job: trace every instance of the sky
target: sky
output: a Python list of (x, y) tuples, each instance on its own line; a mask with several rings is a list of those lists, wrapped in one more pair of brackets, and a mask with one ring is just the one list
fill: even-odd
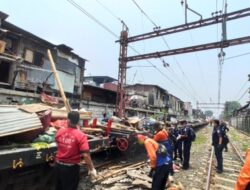
[[(86, 75), (97, 76), (95, 75), (109, 76), (117, 78), (118, 74), (119, 43), (115, 43), (122, 29), (121, 19), (125, 22), (129, 29), (129, 36), (131, 36), (153, 31), (154, 26), (138, 8), (132, 0), (75, 0), (75, 2), (111, 31), (114, 35), (107, 31), (71, 4), (66, 0), (24, 0), (20, 1), (14, 0), (0, 0), (1, 10), (9, 15), (8, 21), (30, 32), (55, 44), (65, 44), (73, 48), (75, 53), (88, 60), (86, 67)], [(196, 108), (196, 102), (218, 102), (218, 49), (203, 51), (167, 57), (162, 58), (171, 66), (166, 69), (160, 59), (154, 59), (132, 62), (127, 63), (130, 68), (127, 71), (127, 84), (133, 84), (138, 83), (158, 85), (185, 101), (190, 101)], [(222, 68), (221, 102), (237, 100), (243, 105), (250, 99), (249, 94), (244, 93), (250, 85), (247, 75), (250, 74), (250, 54), (230, 59), (230, 57), (250, 52), (250, 44), (235, 46), (224, 49), (225, 54), (225, 61)], [(147, 53), (191, 46), (206, 43), (215, 42), (221, 39), (221, 24), (218, 24), (184, 32), (172, 34), (166, 36), (133, 43), (129, 44), (140, 53)], [(141, 7), (151, 20), (163, 29), (185, 23), (184, 9), (181, 5), (181, 0), (134, 0)], [(224, 0), (188, 0), (189, 7), (198, 12), (205, 18), (211, 17), (212, 12), (222, 10)], [(227, 22), (227, 38), (231, 39), (250, 35), (250, 26), (249, 28), (250, 17)], [(230, 12), (250, 7), (250, 0), (227, 0), (228, 6), (227, 11)], [(198, 16), (188, 11), (188, 22), (200, 20)], [(128, 48), (128, 56), (137, 55), (134, 51)], [(152, 67), (153, 64), (158, 68)]]

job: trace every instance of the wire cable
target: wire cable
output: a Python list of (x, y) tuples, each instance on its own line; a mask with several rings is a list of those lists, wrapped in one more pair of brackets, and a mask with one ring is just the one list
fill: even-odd
[(250, 55), (250, 52), (246, 52), (246, 53), (241, 54), (229, 57), (228, 57), (223, 60), (228, 60), (240, 57), (247, 55)]
[[(112, 11), (106, 6), (98, 0), (95, 1), (100, 5), (112, 16), (117, 20), (122, 23), (124, 23), (124, 21), (114, 13), (112, 12), (114, 11)], [(144, 83), (145, 80), (143, 74), (141, 70), (141, 68), (139, 68), (139, 66), (137, 62), (136, 63), (136, 64), (138, 68), (140, 74), (143, 81)]]
[(107, 11), (114, 17), (121, 22), (123, 22), (123, 20), (119, 17), (114, 14), (110, 9), (98, 0), (95, 1), (99, 4)]
[(156, 23), (147, 15), (143, 9), (139, 6), (135, 0), (132, 0), (133, 2), (137, 7), (146, 17), (155, 27), (158, 27)]
[[(119, 38), (119, 36), (117, 35), (105, 25), (102, 23), (92, 15), (89, 13), (78, 4), (72, 0), (67, 0), (71, 5), (72, 3), (72, 5), (83, 13), (88, 17), (95, 22), (105, 30), (109, 33), (116, 38)], [(187, 96), (187, 97), (191, 97), (189, 95), (185, 93), (186, 92), (181, 89), (183, 88), (181, 88), (176, 84), (175, 84), (173, 80), (172, 80), (166, 75), (157, 67), (150, 61), (149, 60), (145, 60), (148, 62), (160, 73), (173, 84), (179, 89), (184, 92)], [(130, 48), (138, 54), (140, 54), (136, 49), (129, 45)]]
[(250, 89), (246, 89), (246, 90), (238, 100), (239, 101), (246, 95), (249, 90)]
[[(190, 98), (190, 97), (194, 100), (196, 101), (196, 98), (191, 94), (186, 92), (177, 84), (163, 72), (156, 66), (150, 61), (147, 59), (146, 60), (147, 62), (153, 66), (151, 67), (153, 67), (163, 76), (174, 85), (180, 90), (185, 93), (186, 96)], [(130, 47), (131, 49), (138, 54), (140, 54), (140, 51), (139, 53), (136, 49), (131, 46)]]
[(246, 83), (243, 83), (242, 87), (240, 88), (238, 92), (234, 98), (234, 99), (238, 99), (237, 98), (241, 92), (246, 86), (248, 83), (248, 81), (244, 82)]
[[(176, 63), (178, 67), (182, 73), (182, 74), (186, 79), (186, 80), (193, 91), (194, 92), (194, 96), (197, 96), (197, 94), (194, 89), (189, 79), (183, 70), (181, 66), (175, 56), (173, 56)], [(132, 1), (136, 6), (145, 16), (155, 27), (159, 27), (158, 26), (146, 13), (139, 5), (135, 0), (132, 0)], [(171, 49), (169, 45), (164, 37), (165, 36), (161, 36), (162, 39), (164, 43), (169, 50)], [(181, 84), (184, 86), (186, 86), (183, 83)]]
[(95, 22), (105, 30), (109, 33), (115, 37), (119, 39), (119, 36), (117, 35), (106, 26), (92, 15), (89, 13), (78, 4), (72, 0), (67, 0), (68, 2), (72, 4), (72, 5), (83, 13), (88, 17)]
[[(119, 17), (115, 15), (112, 11), (98, 0), (96, 0), (102, 7), (110, 13), (113, 17), (119, 21), (123, 22), (123, 20)], [(153, 67), (159, 72), (172, 83), (174, 84), (174, 82), (166, 75), (159, 69), (150, 61), (146, 60), (147, 62), (151, 64), (152, 68)], [(140, 7), (135, 1), (133, 1), (140, 10), (141, 10), (142, 14), (144, 14), (151, 22), (155, 27), (157, 27), (156, 22), (155, 24), (151, 18), (150, 20), (150, 18)], [(130, 45), (129, 44), (129, 48), (133, 50), (135, 53), (140, 54), (137, 50)], [(144, 82), (144, 78), (141, 72), (140, 70), (140, 72), (141, 76)], [(168, 45), (164, 38), (163, 39), (165, 42), (167, 46), (168, 46)], [(184, 93), (186, 93), (190, 94), (191, 93), (187, 90), (188, 91)], [(178, 87), (178, 88), (182, 90), (182, 88)], [(189, 97), (191, 95), (188, 95), (188, 96)], [(191, 96), (193, 96), (192, 93)], [(144, 45), (145, 47), (145, 44)], [(186, 87), (185, 88), (186, 90)]]

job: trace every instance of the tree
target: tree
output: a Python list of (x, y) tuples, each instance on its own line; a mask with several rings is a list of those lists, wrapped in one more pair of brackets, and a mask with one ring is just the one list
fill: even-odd
[(237, 101), (227, 101), (226, 103), (225, 101), (225, 106), (223, 114), (223, 116), (225, 120), (229, 120), (230, 118), (233, 114), (233, 112), (241, 107), (240, 103)]
[(206, 110), (205, 112), (205, 116), (208, 117), (212, 117), (213, 116), (213, 112), (210, 110)]

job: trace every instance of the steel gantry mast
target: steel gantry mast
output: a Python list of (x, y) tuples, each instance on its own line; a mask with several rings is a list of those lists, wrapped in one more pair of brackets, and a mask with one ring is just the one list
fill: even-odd
[(206, 50), (220, 48), (225, 48), (231, 46), (243, 44), (250, 43), (250, 36), (247, 36), (239, 38), (217, 42), (210, 43), (199, 45), (181, 48), (170, 50), (158, 52), (150, 53), (127, 57), (127, 50), (128, 44), (139, 41), (159, 37), (165, 35), (181, 32), (188, 30), (199, 28), (215, 24), (222, 23), (226, 20), (227, 22), (233, 20), (245, 17), (250, 16), (250, 8), (240, 10), (229, 13), (226, 13), (209, 18), (172, 27), (164, 29), (156, 30), (155, 31), (142, 34), (130, 37), (128, 37), (128, 28), (123, 24), (123, 29), (121, 33), (120, 40), (116, 41), (120, 43), (119, 67), (117, 95), (116, 110), (119, 117), (124, 117), (125, 111), (125, 94), (126, 74), (127, 62), (160, 57), (169, 56), (180, 54)]
[(125, 111), (125, 92), (126, 78), (127, 60), (126, 61), (127, 53), (127, 49), (128, 45), (127, 41), (128, 35), (128, 28), (123, 22), (123, 28), (120, 35), (120, 45), (119, 62), (118, 81), (116, 105), (116, 114), (118, 114), (118, 117), (124, 117)]

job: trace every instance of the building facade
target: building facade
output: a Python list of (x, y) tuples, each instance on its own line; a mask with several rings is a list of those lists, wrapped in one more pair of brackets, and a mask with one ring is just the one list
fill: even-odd
[(166, 109), (167, 104), (168, 100), (168, 92), (164, 89), (156, 85), (146, 84), (136, 84), (132, 85), (129, 85), (124, 88), (126, 89), (127, 105), (129, 106), (133, 105), (130, 103), (133, 102), (137, 100), (139, 102), (138, 105), (141, 105), (137, 107), (152, 109), (153, 110), (159, 110)]
[(80, 97), (82, 92), (82, 85), (86, 60), (72, 52), (73, 49), (63, 44), (57, 45), (51, 43), (6, 21), (8, 16), (4, 13), (0, 12), (0, 65), (0, 87), (5, 88), (31, 92), (38, 92), (38, 87), (46, 92), (54, 94), (58, 94), (58, 89), (55, 83), (54, 77), (51, 70), (47, 52), (50, 48), (61, 81), (65, 92), (68, 97), (77, 96), (75, 97)]
[(177, 115), (175, 116), (180, 117), (184, 115), (184, 102), (179, 98), (171, 94), (169, 94), (168, 107), (169, 108), (168, 111), (169, 109), (168, 113), (173, 115)]

